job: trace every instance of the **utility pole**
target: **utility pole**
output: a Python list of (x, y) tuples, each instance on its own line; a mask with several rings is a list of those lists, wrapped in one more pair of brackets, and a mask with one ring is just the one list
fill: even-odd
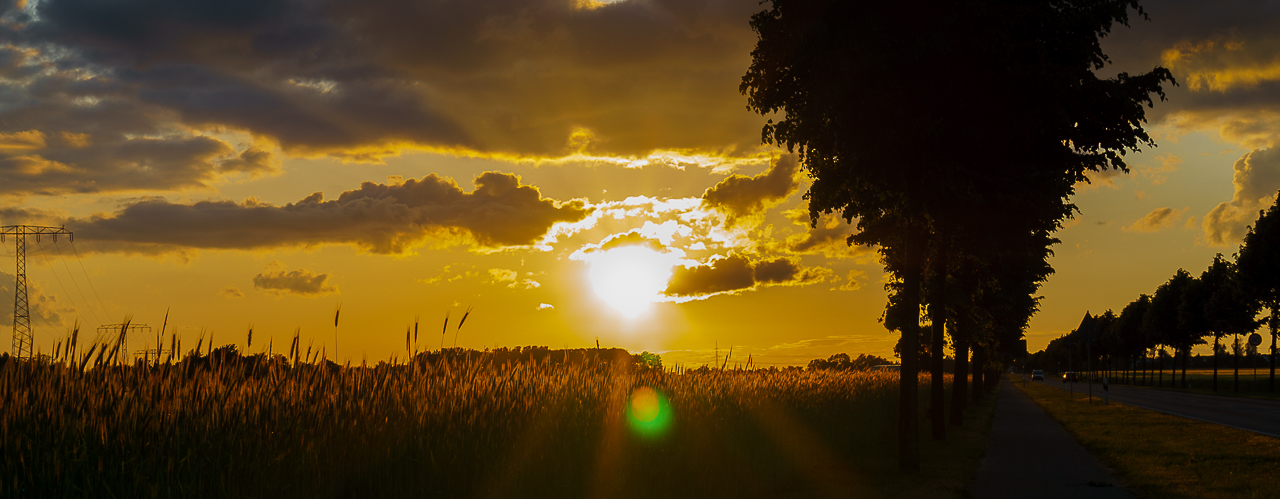
[(8, 226), (0, 226), (0, 245), (5, 241), (6, 236), (14, 236), (16, 268), (14, 294), (15, 298), (11, 354), (17, 359), (34, 357), (33, 337), (31, 332), (26, 269), (26, 236), (34, 235), (39, 243), (41, 235), (50, 235), (56, 240), (58, 235), (66, 235), (73, 240), (73, 233), (62, 227), (32, 226), (23, 225), (12, 225)]

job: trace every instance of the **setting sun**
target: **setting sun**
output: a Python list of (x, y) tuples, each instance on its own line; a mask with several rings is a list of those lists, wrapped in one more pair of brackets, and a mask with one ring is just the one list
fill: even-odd
[(650, 304), (659, 300), (671, 277), (673, 268), (679, 261), (679, 256), (669, 253), (661, 253), (644, 246), (628, 246), (589, 254), (586, 259), (590, 267), (588, 277), (597, 296), (629, 319), (633, 319), (649, 309)]

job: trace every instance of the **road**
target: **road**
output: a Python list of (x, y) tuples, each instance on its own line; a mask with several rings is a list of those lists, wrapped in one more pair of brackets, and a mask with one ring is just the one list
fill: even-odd
[[(1111, 385), (1110, 390), (1110, 399), (1123, 404), (1144, 408), (1177, 416), (1210, 422), (1280, 438), (1280, 401), (1179, 392), (1147, 388)], [(1067, 391), (1070, 384), (1055, 380), (1044, 380), (1037, 383)], [(1075, 383), (1074, 390), (1077, 396), (1087, 396), (1089, 385), (1085, 383)], [(1099, 401), (1104, 395), (1101, 384), (1093, 383), (1093, 396)]]

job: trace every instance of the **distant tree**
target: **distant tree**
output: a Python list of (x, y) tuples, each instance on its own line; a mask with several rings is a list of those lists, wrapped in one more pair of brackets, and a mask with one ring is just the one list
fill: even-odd
[(1159, 377), (1157, 382), (1158, 386), (1163, 386), (1164, 347), (1169, 346), (1176, 348), (1181, 344), (1178, 315), (1183, 293), (1193, 278), (1187, 271), (1180, 268), (1170, 280), (1160, 285), (1152, 297), (1150, 306), (1144, 315), (1143, 328), (1147, 333), (1149, 342), (1159, 347), (1158, 356), (1158, 367)]
[(1145, 362), (1146, 354), (1149, 344), (1143, 325), (1144, 318), (1151, 302), (1151, 296), (1142, 293), (1137, 299), (1125, 306), (1112, 329), (1120, 338), (1121, 348), (1132, 366), (1135, 357), (1142, 357), (1144, 366), (1144, 380), (1145, 378)]
[(1204, 307), (1210, 330), (1214, 336), (1213, 389), (1217, 390), (1219, 352), (1225, 350), (1221, 343), (1221, 338), (1228, 333), (1234, 337), (1251, 332), (1259, 326), (1255, 318), (1260, 307), (1257, 300), (1251, 300), (1242, 288), (1238, 267), (1218, 254), (1211, 265), (1201, 276), (1200, 281), (1206, 286), (1212, 289), (1212, 293)]
[(640, 353), (632, 355), (633, 363), (638, 367), (645, 369), (653, 369), (662, 370), (662, 363), (660, 355), (644, 351)]
[(810, 370), (836, 370), (841, 371), (862, 370), (866, 370), (879, 365), (888, 365), (893, 363), (886, 359), (873, 355), (863, 354), (859, 354), (857, 358), (852, 358), (846, 353), (841, 353), (830, 356), (826, 359), (814, 359), (810, 361), (807, 368)]
[(1270, 310), (1268, 324), (1271, 336), (1269, 390), (1276, 391), (1275, 373), (1276, 369), (1277, 329), (1280, 324), (1280, 196), (1277, 201), (1265, 211), (1260, 211), (1259, 218), (1249, 229), (1244, 239), (1236, 261), (1242, 287), (1247, 296), (1259, 302)]

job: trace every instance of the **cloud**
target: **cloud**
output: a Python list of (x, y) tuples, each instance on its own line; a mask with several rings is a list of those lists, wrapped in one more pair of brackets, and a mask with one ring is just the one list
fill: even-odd
[(537, 188), (521, 184), (517, 175), (487, 172), (475, 177), (476, 190), (466, 193), (451, 179), (432, 175), (391, 185), (365, 182), (357, 189), (344, 192), (335, 200), (325, 201), (319, 192), (293, 203), (278, 207), (252, 199), (239, 203), (228, 201), (206, 201), (180, 205), (160, 199), (143, 199), (113, 213), (66, 221), (66, 225), (85, 241), (85, 248), (101, 252), (169, 252), (187, 248), (214, 249), (251, 249), (328, 244), (350, 244), (375, 253), (401, 253), (425, 238), (434, 237), (443, 244), (465, 242), (492, 249), (533, 245), (556, 223), (581, 221), (589, 212), (582, 201), (563, 202), (542, 198)]
[(286, 294), (293, 294), (305, 296), (317, 296), (337, 292), (337, 288), (329, 283), (330, 274), (315, 274), (308, 270), (302, 269), (287, 271), (281, 269), (281, 263), (273, 261), (265, 272), (257, 274), (252, 279), (255, 289), (279, 295)]
[(848, 272), (846, 277), (842, 279), (838, 277), (834, 279), (834, 282), (843, 282), (840, 286), (830, 289), (834, 291), (854, 291), (862, 288), (862, 282), (867, 279), (866, 273), (859, 270), (853, 269)]
[[(236, 287), (228, 286), (221, 289), (217, 294), (218, 296), (228, 298), (243, 298), (244, 294), (241, 290)], [(256, 281), (255, 286), (256, 288)]]
[(507, 269), (494, 268), (488, 270), (490, 280), (495, 283), (504, 284), (509, 288), (513, 288), (532, 289), (540, 287), (540, 283), (531, 279), (520, 279), (518, 271)]
[[(47, 325), (60, 325), (64, 316), (76, 313), (75, 307), (68, 304), (65, 305), (59, 301), (57, 296), (45, 293), (40, 285), (28, 280), (28, 309), (33, 329)], [(0, 303), (12, 305), (16, 301), (14, 292), (16, 276), (0, 270)], [(9, 325), (12, 325), (13, 314), (8, 313)]]
[(799, 183), (796, 176), (800, 166), (795, 154), (786, 154), (775, 159), (767, 171), (752, 177), (735, 174), (729, 176), (704, 192), (702, 199), (706, 206), (719, 210), (729, 216), (728, 225), (734, 225), (737, 220), (758, 214), (770, 206), (788, 197), (798, 189)]
[(1219, 246), (1232, 244), (1242, 239), (1248, 225), (1257, 219), (1257, 212), (1274, 202), (1277, 190), (1280, 190), (1280, 149), (1255, 149), (1236, 160), (1233, 165), (1233, 182), (1234, 192), (1231, 201), (1220, 203), (1204, 216), (1202, 224), (1206, 240), (1212, 245)]
[(540, 311), (550, 310), (554, 310), (555, 307), (553, 305), (546, 303), (540, 303), (535, 309), (535, 310)]
[[(526, 156), (556, 156), (572, 152), (644, 156), (653, 150), (702, 151), (718, 155), (752, 155), (758, 149), (760, 118), (744, 108), (737, 87), (756, 38), (746, 20), (761, 7), (753, 0), (578, 2), (566, 0), (448, 0), (426, 3), (398, 0), (373, 4), (349, 0), (314, 3), (267, 0), (259, 2), (170, 2), (161, 7), (147, 1), (41, 0), (23, 11), (9, 10), (0, 34), (10, 45), (0, 53), (0, 110), (0, 132), (89, 133), (93, 143), (160, 133), (194, 135), (193, 130), (231, 129), (273, 141), (289, 154), (328, 154), (355, 161), (376, 161), (407, 148)], [(119, 133), (93, 133), (82, 128), (100, 126), (95, 118), (76, 128), (58, 128), (73, 114), (91, 114), (110, 107), (132, 117)], [(64, 163), (76, 168), (99, 171), (97, 163)]]
[(1153, 210), (1145, 216), (1132, 224), (1123, 228), (1122, 230), (1138, 232), (1155, 232), (1166, 228), (1173, 227), (1179, 221), (1189, 208), (1185, 208), (1182, 210), (1177, 210), (1167, 207), (1161, 207)]
[(847, 223), (836, 214), (825, 214), (820, 216), (816, 224), (811, 224), (807, 205), (783, 212), (785, 216), (798, 226), (804, 227), (806, 231), (788, 236), (781, 242), (769, 243), (765, 245), (770, 251), (798, 255), (821, 254), (828, 258), (854, 259), (862, 263), (870, 263), (878, 254), (873, 247), (848, 244), (848, 238), (857, 232), (854, 226)]
[(702, 265), (675, 267), (670, 281), (663, 294), (669, 297), (690, 299), (702, 299), (719, 294), (731, 294), (760, 287), (781, 285), (788, 286), (814, 284), (829, 278), (833, 272), (823, 267), (802, 267), (797, 258), (782, 257), (753, 261), (746, 257), (732, 252), (727, 256), (714, 256)]
[(1173, 172), (1178, 170), (1183, 160), (1180, 158), (1171, 154), (1165, 155), (1158, 155), (1154, 158), (1160, 161), (1161, 166), (1155, 167), (1144, 165), (1139, 165), (1136, 169), (1154, 185), (1163, 185), (1168, 179), (1168, 175)]

